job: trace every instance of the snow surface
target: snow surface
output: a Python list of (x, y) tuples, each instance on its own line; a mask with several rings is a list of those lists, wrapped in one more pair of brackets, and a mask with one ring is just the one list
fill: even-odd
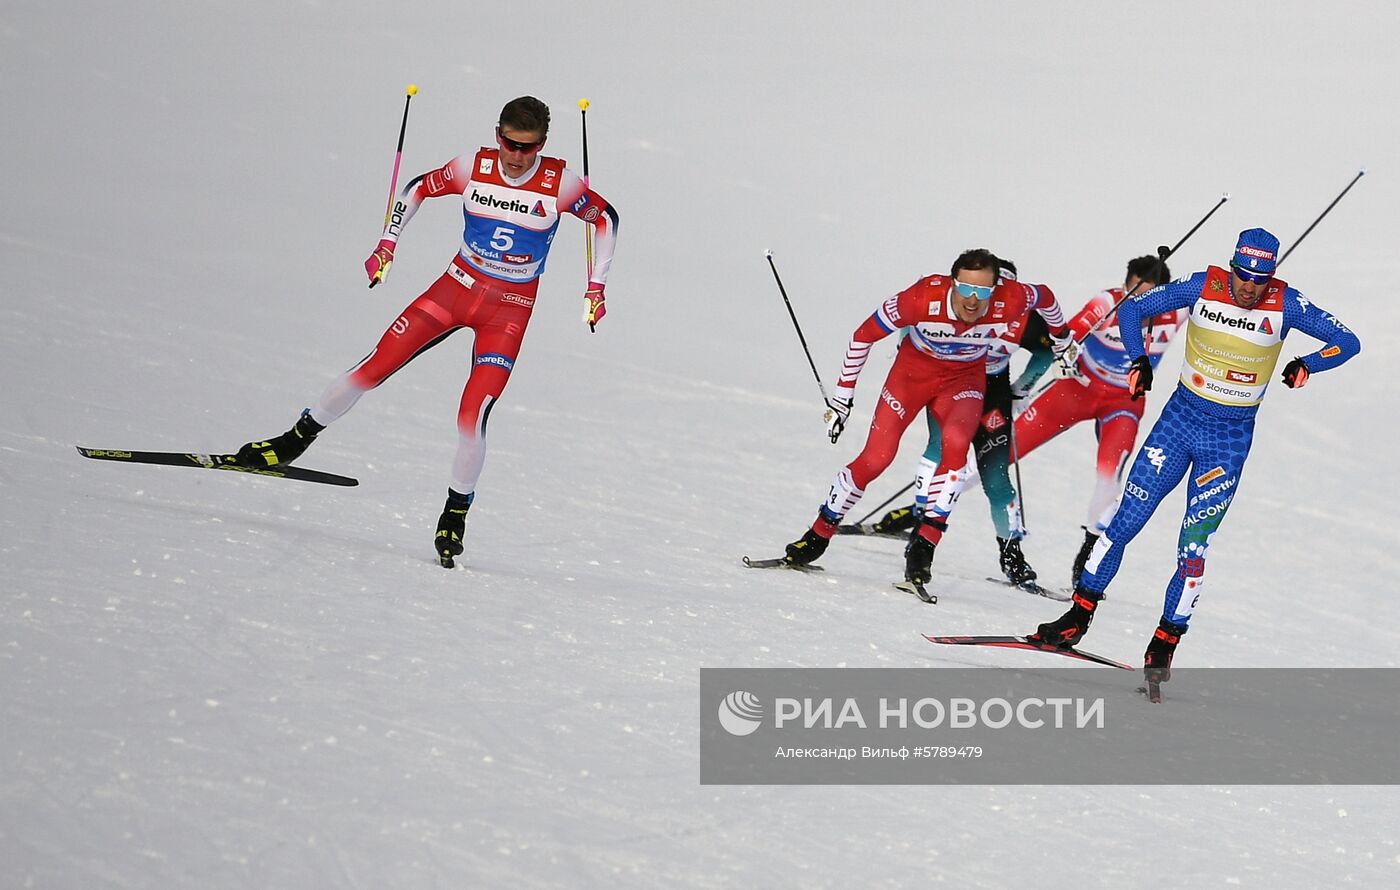
[[(1209, 590), (1177, 661), (1180, 666), (1397, 666), (1397, 479), (1387, 444), (1400, 361), (1382, 338), (1395, 324), (1400, 7), (1388, 2), (795, 4), (171, 2), (75, 4), (11, 0), (0, 11), (5, 138), (0, 141), (0, 451), (0, 887), (870, 887), (1395, 886), (1400, 883), (1400, 797), (1394, 787), (700, 787), (696, 694), (700, 667), (1045, 666), (1036, 653), (935, 651), (919, 633), (1025, 631), (1062, 607), (979, 581), (997, 568), (989, 518), (971, 493), (934, 564), (942, 604), (929, 608), (887, 588), (901, 561), (895, 542), (838, 540), (820, 577), (745, 571), (740, 554), (769, 555), (800, 533), (861, 433), (827, 444), (814, 384), (762, 256), (772, 248), (821, 370), (830, 380), (850, 330), (887, 296), (971, 246), (989, 245), (1056, 289), (1069, 309), (1120, 278), (1124, 260), (1176, 239), (1227, 190), (1233, 199), (1172, 261), (1182, 273), (1225, 259), (1238, 229), (1265, 224), (1290, 243), (1363, 164), (1372, 170), (1288, 262), (1285, 276), (1360, 333), (1364, 354), (1299, 391), (1271, 392), (1240, 496), (1211, 553)], [(451, 202), (429, 203), (412, 224), (386, 286), (367, 291), (360, 264), (376, 241), (405, 83), (418, 83), (402, 166), (408, 177), (485, 142), (500, 104), (529, 91), (554, 107), (550, 152), (579, 160), (577, 99), (588, 97), (593, 181), (623, 217), (608, 318), (592, 336), (578, 320), (584, 261), (580, 226), (564, 221), (522, 360), (498, 409), (463, 570), (438, 569), (429, 542), (445, 489), (470, 334), (459, 334), (403, 371), (322, 437), (306, 465), (359, 476), (356, 490), (81, 460), (72, 445), (218, 451), (282, 430), (446, 264), (460, 225)], [(1092, 481), (1091, 431), (1080, 427), (1024, 462), (1030, 558), (1048, 577), (1067, 574)], [(1096, 651), (1135, 660), (1156, 621), (1179, 516), (1175, 497), (1133, 547), (1090, 638)], [(914, 433), (868, 507), (904, 485), (921, 444)], [(891, 350), (879, 348), (857, 394), (860, 425)]]

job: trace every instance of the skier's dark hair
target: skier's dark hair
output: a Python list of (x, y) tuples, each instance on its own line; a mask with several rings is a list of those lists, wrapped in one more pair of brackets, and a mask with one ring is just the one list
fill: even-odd
[(1130, 278), (1135, 276), (1147, 282), (1154, 287), (1165, 283), (1171, 280), (1170, 272), (1166, 263), (1156, 256), (1146, 255), (1128, 261), (1125, 278), (1125, 282)]
[(1000, 266), (1002, 261), (995, 255), (987, 249), (978, 248), (965, 251), (959, 255), (952, 265), (950, 275), (954, 277), (961, 271), (965, 270), (974, 271), (988, 269), (995, 274), (999, 273)]
[(550, 114), (548, 106), (540, 100), (532, 96), (523, 96), (510, 101), (502, 108), (499, 119), (499, 126), (517, 131), (536, 132), (547, 136), (550, 120)]

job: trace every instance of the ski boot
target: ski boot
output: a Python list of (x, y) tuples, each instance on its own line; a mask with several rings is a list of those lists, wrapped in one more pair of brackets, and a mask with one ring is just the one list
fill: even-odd
[(1085, 566), (1090, 555), (1099, 538), (1098, 534), (1083, 526), (1085, 533), (1085, 539), (1075, 558), (1072, 568), (1072, 576), (1071, 589), (1078, 589)]
[(1020, 539), (1005, 539), (997, 537), (1000, 554), (1000, 566), (1006, 578), (1014, 585), (1034, 587), (1036, 583), (1037, 573), (1026, 561), (1020, 545)]
[(785, 546), (784, 563), (790, 566), (799, 567), (807, 566), (822, 556), (830, 543), (830, 538), (838, 531), (840, 518), (829, 515), (823, 506), (813, 524), (798, 540)]
[(917, 523), (917, 516), (913, 506), (907, 506), (890, 511), (871, 526), (871, 533), (876, 535), (891, 536), (896, 536), (913, 528)]
[(246, 443), (235, 453), (233, 463), (239, 466), (254, 467), (269, 467), (292, 462), (303, 454), (325, 427), (314, 420), (310, 414), (310, 409), (305, 409), (290, 430), (267, 441), (257, 441)]
[(931, 581), (931, 565), (935, 552), (936, 544), (922, 535), (914, 533), (905, 549), (906, 564), (905, 569), (905, 580), (916, 585), (925, 585)]
[(1097, 605), (1103, 599), (1103, 594), (1078, 587), (1074, 592), (1070, 609), (1057, 620), (1039, 625), (1036, 632), (1028, 638), (1033, 641), (1049, 643), (1063, 647), (1072, 646), (1080, 640), (1089, 628)]
[(462, 495), (449, 488), (446, 502), (438, 523), (435, 539), (435, 548), (442, 567), (450, 569), (455, 567), (454, 557), (460, 555), (464, 549), (462, 541), (467, 513), (474, 499), (474, 493)]
[(1149, 687), (1154, 683), (1167, 682), (1170, 678), (1170, 668), (1175, 649), (1181, 636), (1188, 628), (1162, 618), (1149, 643), (1144, 655), (1144, 671)]

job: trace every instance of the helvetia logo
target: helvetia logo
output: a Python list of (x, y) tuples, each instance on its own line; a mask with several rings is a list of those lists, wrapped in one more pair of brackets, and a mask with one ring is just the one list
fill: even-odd
[[(514, 198), (504, 199), (497, 198), (493, 195), (483, 194), (474, 189), (469, 197), (474, 202), (490, 208), (525, 214), (532, 212), (530, 207), (524, 203)], [(537, 215), (543, 215), (542, 209)]]
[(542, 201), (537, 201), (534, 206), (530, 211), (533, 216), (543, 217), (547, 215), (543, 205)]
[(1198, 314), (1205, 319), (1227, 327), (1240, 328), (1250, 331), (1256, 331), (1256, 325), (1248, 319), (1240, 317), (1231, 317), (1208, 306), (1201, 306)]
[(718, 709), (718, 717), (721, 725), (729, 734), (740, 737), (750, 735), (761, 725), (763, 714), (762, 703), (754, 694), (743, 691), (735, 691), (724, 698)]
[(1273, 328), (1268, 318), (1266, 317), (1260, 322), (1259, 331), (1262, 333), (1270, 335), (1274, 333)]

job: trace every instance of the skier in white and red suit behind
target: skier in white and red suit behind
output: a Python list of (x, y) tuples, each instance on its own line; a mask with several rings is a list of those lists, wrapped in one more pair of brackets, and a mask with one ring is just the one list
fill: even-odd
[[(1072, 566), (1071, 587), (1077, 587), (1085, 560), (1112, 516), (1127, 458), (1131, 455), (1146, 406), (1146, 398), (1132, 398), (1126, 381), (1133, 362), (1120, 337), (1114, 309), (1126, 294), (1164, 284), (1170, 279), (1169, 269), (1157, 256), (1145, 255), (1128, 262), (1123, 287), (1104, 290), (1093, 296), (1069, 322), (1073, 336), (1082, 343), (1073, 373), (1055, 382), (1034, 398), (1015, 420), (1015, 437), (1018, 458), (1023, 458), (1045, 443), (1081, 422), (1093, 420), (1097, 443), (1095, 484), (1089, 501), (1084, 542)], [(1144, 318), (1145, 353), (1154, 370), (1187, 319), (1187, 309), (1181, 308)]]

